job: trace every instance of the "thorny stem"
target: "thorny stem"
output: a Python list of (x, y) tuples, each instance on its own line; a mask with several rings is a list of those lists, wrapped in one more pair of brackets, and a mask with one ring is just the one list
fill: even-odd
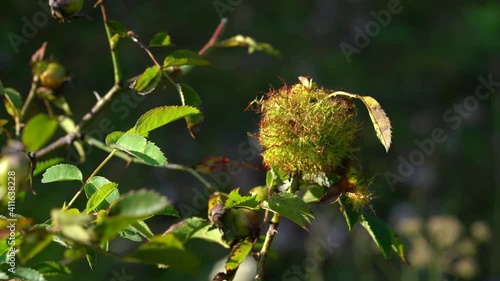
[(94, 7), (100, 6), (107, 38), (110, 45), (110, 50), (114, 72), (114, 86), (101, 98), (97, 102), (93, 107), (90, 112), (86, 114), (78, 124), (73, 132), (71, 132), (48, 145), (35, 153), (35, 158), (39, 158), (58, 148), (71, 143), (75, 138), (79, 138), (83, 129), (87, 126), (104, 107), (107, 104), (113, 99), (115, 95), (123, 91), (121, 84), (121, 72), (116, 50), (112, 46), (111, 40), (112, 38), (111, 31), (107, 24), (107, 17), (104, 0), (99, 0)]
[(108, 21), (107, 16), (106, 9), (104, 4), (104, 0), (99, 0), (95, 5), (95, 7), (100, 6), (104, 25), (108, 41), (110, 48), (114, 72), (114, 79), (115, 85), (120, 85), (121, 83), (122, 76), (119, 62), (117, 54), (116, 48), (113, 47), (112, 40), (112, 34), (110, 29), (106, 22)]
[[(163, 168), (173, 170), (177, 170), (186, 172), (192, 175), (204, 185), (207, 189), (213, 193), (217, 192), (216, 188), (211, 184), (199, 173), (195, 170), (187, 166), (179, 164), (169, 163), (165, 165), (164, 164)], [(100, 141), (92, 137), (88, 136), (86, 138), (86, 142), (90, 145), (94, 146), (102, 150), (110, 153), (113, 149)], [(131, 162), (139, 164), (149, 165), (140, 159), (131, 156), (126, 153), (118, 151), (113, 155), (120, 158), (130, 163)]]
[(58, 148), (71, 143), (75, 138), (79, 138), (83, 129), (87, 126), (104, 107), (104, 106), (110, 102), (115, 95), (124, 90), (119, 85), (115, 85), (102, 97), (98, 101), (93, 107), (90, 112), (86, 114), (78, 124), (73, 132), (71, 132), (64, 136), (58, 139), (35, 153), (36, 160), (41, 157)]
[(30, 90), (26, 100), (21, 110), (20, 115), (20, 119), (21, 123), (24, 119), (24, 116), (32, 101), (36, 91), (36, 89), (38, 85), (38, 78), (35, 74), (32, 81)]
[(280, 221), (280, 215), (276, 213), (274, 213), (272, 220), (267, 232), (262, 248), (260, 252), (258, 261), (257, 266), (257, 275), (256, 275), (254, 280), (257, 281), (262, 281), (264, 276), (264, 271), (265, 265), (270, 248), (275, 235), (277, 233), (277, 229)]
[(92, 173), (85, 182), (79, 190), (74, 196), (71, 200), (66, 207), (66, 209), (69, 209), (70, 207), (76, 200), (83, 191), (85, 186), (90, 182), (90, 181), (102, 168), (113, 156), (117, 151), (116, 149), (113, 149), (109, 154), (100, 164)]

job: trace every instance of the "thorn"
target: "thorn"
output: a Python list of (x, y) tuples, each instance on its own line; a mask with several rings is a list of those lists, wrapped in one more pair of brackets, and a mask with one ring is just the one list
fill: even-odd
[(98, 102), (99, 101), (102, 99), (99, 94), (95, 91), (93, 93), (95, 96)]

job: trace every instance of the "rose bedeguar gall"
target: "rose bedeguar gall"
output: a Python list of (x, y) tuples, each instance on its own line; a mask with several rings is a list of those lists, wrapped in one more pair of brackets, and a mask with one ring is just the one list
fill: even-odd
[(348, 97), (330, 95), (333, 91), (317, 87), (314, 83), (307, 85), (299, 83), (291, 86), (286, 85), (278, 90), (273, 89), (267, 94), (265, 99), (254, 101), (257, 106), (257, 111), (261, 113), (260, 130), (258, 140), (263, 148), (262, 156), (264, 164), (269, 168), (276, 169), (286, 173), (300, 172), (304, 174), (315, 175), (322, 173), (329, 174), (348, 160), (353, 159), (358, 148), (355, 142), (357, 133), (360, 129), (360, 123), (356, 120), (357, 110), (353, 101)]

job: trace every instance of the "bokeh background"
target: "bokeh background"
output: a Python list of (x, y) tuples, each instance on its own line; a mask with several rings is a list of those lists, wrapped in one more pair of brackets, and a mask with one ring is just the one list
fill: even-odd
[[(500, 82), (500, 2), (491, 0), (473, 1), (398, 1), (400, 12), (392, 14), (390, 20), (369, 36), (369, 42), (346, 58), (340, 44), (356, 47), (357, 30), (377, 25), (373, 14), (386, 9), (396, 1), (355, 0), (275, 1), (107, 1), (109, 18), (120, 21), (146, 42), (157, 32), (164, 31), (170, 34), (175, 47), (153, 50), (160, 59), (176, 48), (198, 50), (204, 45), (223, 16), (229, 19), (223, 38), (243, 33), (268, 43), (281, 51), (281, 59), (258, 52), (248, 56), (246, 49), (224, 49), (212, 51), (208, 56), (213, 66), (198, 68), (178, 80), (188, 84), (198, 92), (204, 103), (206, 120), (195, 140), (191, 138), (182, 121), (153, 132), (151, 138), (165, 153), (170, 162), (191, 165), (208, 156), (219, 155), (259, 164), (261, 159), (241, 152), (237, 147), (243, 144), (258, 150), (248, 133), (257, 133), (258, 115), (244, 110), (250, 102), (270, 89), (297, 82), (297, 76), (310, 76), (321, 86), (376, 97), (393, 123), (393, 145), (387, 154), (377, 139), (366, 110), (360, 110), (365, 129), (362, 135), (362, 150), (359, 156), (367, 176), (377, 176), (372, 189), (378, 195), (373, 204), (376, 215), (394, 227), (404, 241), (412, 268), (406, 267), (396, 258), (386, 262), (365, 230), (358, 226), (349, 233), (337, 205), (313, 207), (318, 219), (312, 225), (309, 233), (286, 221), (281, 225), (274, 244), (275, 256), (269, 260), (266, 280), (500, 280), (500, 108), (499, 85), (492, 83), (489, 96), (483, 100), (473, 99), (481, 77)], [(85, 10), (94, 20), (81, 19), (62, 24), (51, 18), (15, 50), (7, 35), (13, 33), (22, 36), (23, 25), (42, 10), (47, 1), (2, 1), (0, 12), (0, 78), (5, 86), (14, 87), (26, 97), (30, 84), (29, 58), (44, 41), (48, 42), (48, 53), (65, 65), (73, 77), (64, 93), (73, 107), (75, 119), (79, 120), (95, 102), (93, 91), (103, 94), (113, 85), (112, 67), (99, 11), (92, 8), (93, 1), (86, 1)], [(91, 272), (84, 260), (72, 264), (72, 277), (59, 277), (52, 280), (116, 280), (123, 271), (131, 280), (209, 280), (216, 263), (226, 257), (226, 249), (200, 241), (192, 241), (187, 246), (202, 257), (202, 272), (189, 275), (139, 264), (126, 264), (109, 257), (99, 256), (97, 267)], [(204, 188), (198, 181), (186, 173), (126, 164), (115, 158), (100, 174), (120, 183), (121, 192), (145, 187), (163, 193), (177, 206), (193, 206), (193, 200)], [(50, 209), (70, 199), (79, 186), (67, 185), (42, 185), (37, 177), (37, 197), (30, 194), (18, 206), (19, 211), (43, 223)], [(99, 119), (110, 118), (116, 130), (128, 129), (141, 114), (155, 106), (181, 103), (172, 86), (157, 90), (132, 106), (125, 118), (108, 107), (88, 129), (98, 128)], [(133, 77), (151, 65), (149, 58), (136, 44), (120, 42), (119, 54), (124, 77)], [(435, 128), (443, 129), (447, 138), (413, 167), (414, 171), (401, 174), (400, 165), (419, 152), (418, 142), (430, 139)], [(227, 190), (239, 186), (243, 192), (264, 182), (264, 173), (249, 169), (230, 177), (232, 182), (219, 187)], [(88, 151), (88, 161), (80, 166), (87, 175), (107, 155), (95, 148)], [(149, 222), (153, 230), (159, 234), (177, 220), (157, 219)], [(59, 259), (63, 249), (54, 245), (38, 259)], [(123, 252), (131, 251), (135, 245), (125, 242), (112, 243), (112, 251)], [(324, 261), (314, 258), (315, 249), (330, 242)], [(388, 173), (401, 176), (396, 182), (387, 180)], [(232, 8), (218, 13), (216, 7), (225, 4)], [(62, 149), (52, 155), (66, 156), (70, 150)], [(44, 109), (42, 104), (36, 104), (31, 113)], [(207, 210), (199, 210), (199, 216), (205, 216)], [(486, 86), (480, 93), (488, 93)]]

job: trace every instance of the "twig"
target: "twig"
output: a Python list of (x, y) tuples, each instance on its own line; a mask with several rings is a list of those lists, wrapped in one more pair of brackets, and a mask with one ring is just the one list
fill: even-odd
[(121, 82), (122, 76), (120, 66), (116, 50), (113, 46), (112, 41), (112, 34), (110, 29), (107, 23), (108, 22), (106, 10), (104, 3), (104, 0), (99, 0), (95, 5), (95, 7), (100, 6), (104, 24), (105, 29), (108, 41), (110, 48), (114, 72), (114, 79), (115, 85), (121, 85), (122, 81)]
[(81, 131), (87, 126), (89, 122), (93, 120), (95, 117), (112, 98), (119, 92), (124, 90), (118, 85), (114, 85), (102, 98), (94, 105), (90, 112), (85, 115), (76, 127), (75, 130), (62, 137), (61, 137), (45, 147), (41, 149), (35, 153), (35, 157), (38, 159), (58, 148), (71, 143), (77, 138), (81, 137)]
[(209, 40), (205, 45), (198, 53), (201, 56), (205, 54), (211, 47), (213, 47), (222, 33), (227, 22), (227, 18), (222, 18), (221, 21), (218, 26)]
[(275, 235), (277, 233), (277, 229), (280, 221), (280, 215), (276, 213), (274, 213), (271, 223), (269, 227), (261, 250), (259, 255), (259, 259), (257, 265), (257, 274), (255, 277), (255, 281), (262, 281), (264, 276), (264, 271), (265, 265), (270, 248)]
[[(211, 184), (199, 173), (195, 170), (187, 166), (182, 165), (173, 163), (169, 163), (162, 167), (167, 169), (183, 171), (189, 173), (202, 183), (207, 189), (213, 193), (217, 192), (217, 189)], [(88, 136), (87, 135), (86, 140), (88, 144), (96, 147), (107, 152), (111, 152), (113, 149), (102, 142), (92, 137)], [(149, 165), (140, 159), (133, 157), (126, 153), (118, 151), (113, 155), (120, 158), (130, 163), (131, 162), (144, 165)]]
[(20, 114), (20, 118), (21, 122), (24, 120), (24, 116), (35, 94), (36, 89), (38, 85), (38, 78), (35, 74), (32, 81), (30, 90), (26, 100), (21, 110)]
[(79, 190), (74, 196), (65, 208), (68, 209), (69, 209), (83, 191), (85, 187), (90, 181), (102, 168), (112, 157), (117, 151), (118, 150), (114, 149), (109, 154), (100, 164), (92, 173), (85, 182)]

